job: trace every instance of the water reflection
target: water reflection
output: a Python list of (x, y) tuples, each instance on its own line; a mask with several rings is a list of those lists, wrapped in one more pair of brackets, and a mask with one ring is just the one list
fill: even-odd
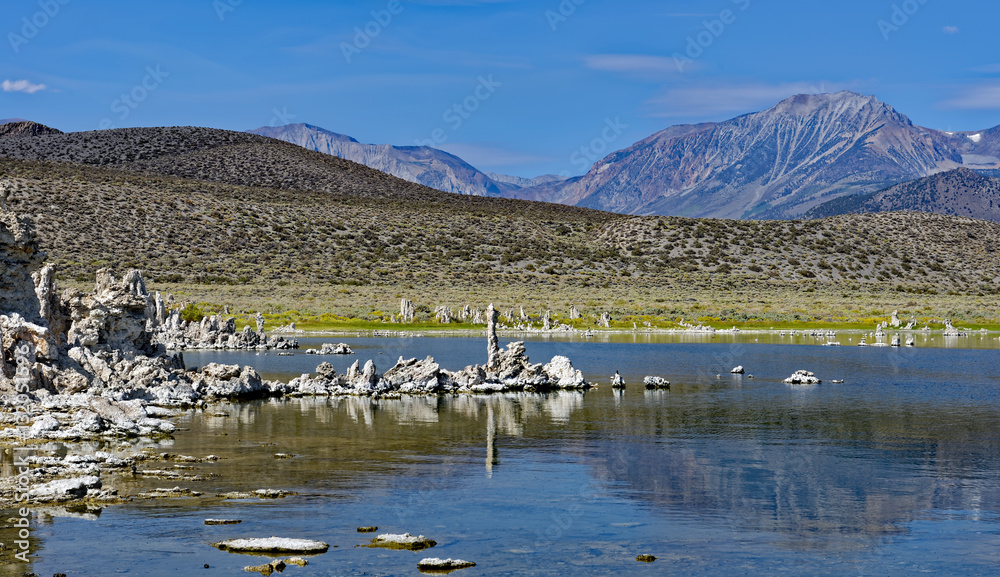
[[(326, 535), (336, 523), (346, 524), (344, 510), (356, 510), (360, 525), (387, 518), (395, 531), (454, 530), (453, 538), (485, 560), (511, 564), (507, 549), (538, 547), (533, 535), (555, 526), (561, 536), (546, 544), (545, 556), (567, 564), (583, 555), (601, 564), (594, 575), (634, 570), (634, 555), (624, 555), (641, 533), (644, 544), (671, 547), (678, 543), (697, 548), (706, 561), (693, 572), (726, 575), (743, 566), (724, 560), (740, 546), (758, 573), (767, 570), (768, 559), (782, 558), (789, 564), (774, 571), (794, 574), (799, 559), (827, 574), (900, 572), (897, 559), (914, 569), (931, 565), (911, 561), (960, 523), (968, 550), (991, 545), (1000, 533), (1000, 376), (994, 351), (930, 349), (895, 350), (851, 347), (724, 346), (614, 343), (583, 347), (572, 357), (588, 375), (609, 375), (608, 367), (628, 367), (626, 381), (638, 384), (644, 374), (660, 374), (672, 381), (671, 390), (644, 390), (639, 384), (618, 392), (605, 387), (585, 393), (476, 395), (371, 400), (362, 397), (281, 399), (215, 406), (185, 413), (172, 452), (198, 456), (217, 454), (221, 461), (196, 464), (191, 473), (216, 475), (184, 486), (209, 493), (274, 487), (298, 492), (300, 496), (265, 505), (226, 502), (226, 516), (260, 518), (262, 531), (279, 522), (309, 535)], [(830, 379), (847, 376), (847, 384), (791, 388), (780, 380), (801, 367)], [(861, 571), (842, 566), (824, 570), (825, 559), (858, 557)], [(541, 360), (560, 350), (545, 342), (529, 344), (529, 354)], [(465, 348), (478, 355), (482, 344), (472, 339), (461, 346), (446, 343), (457, 361)], [(197, 504), (154, 506), (205, 517)], [(717, 372), (744, 363), (756, 379)], [(164, 485), (163, 480), (138, 480), (127, 489)], [(426, 343), (407, 343), (406, 357)], [(154, 533), (160, 521), (142, 518)], [(616, 566), (610, 551), (630, 563)], [(274, 459), (278, 452), (295, 458)]]

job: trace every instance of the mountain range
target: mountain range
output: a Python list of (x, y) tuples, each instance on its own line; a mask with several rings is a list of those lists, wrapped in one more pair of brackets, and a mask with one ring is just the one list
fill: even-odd
[(904, 211), (928, 212), (996, 221), (1000, 221), (1000, 179), (990, 177), (966, 168), (961, 168), (896, 185), (877, 192), (842, 197), (817, 206), (805, 214), (806, 218), (822, 218), (843, 214)]
[(916, 126), (904, 115), (874, 97), (845, 92), (835, 94), (801, 95), (786, 99), (770, 109), (721, 122), (671, 127), (597, 162), (585, 176), (563, 183), (523, 191), (526, 197), (632, 214), (653, 214), (733, 218), (799, 218), (812, 207), (837, 197), (879, 190), (887, 186), (963, 166), (980, 169), (1000, 168), (1000, 127), (976, 132), (949, 133)]
[[(44, 136), (39, 139), (8, 139), (0, 148), (0, 153), (14, 158), (60, 160), (102, 165), (128, 165), (129, 169), (175, 171), (164, 158), (172, 151), (214, 158), (216, 172), (233, 172), (225, 159), (236, 153), (233, 145), (249, 146), (264, 137), (364, 165), (415, 184), (466, 195), (541, 201), (627, 214), (748, 219), (798, 218), (878, 210), (918, 210), (996, 219), (991, 199), (978, 193), (989, 188), (966, 171), (942, 180), (883, 192), (890, 187), (962, 168), (993, 176), (1000, 176), (1000, 126), (980, 131), (948, 132), (917, 126), (906, 116), (872, 96), (843, 92), (793, 96), (766, 110), (725, 121), (670, 127), (596, 162), (585, 175), (567, 179), (550, 175), (533, 179), (483, 172), (453, 154), (429, 147), (364, 144), (351, 137), (306, 124), (259, 128), (243, 133), (216, 131), (208, 139), (201, 128), (168, 137), (163, 149), (145, 146), (144, 129), (65, 134), (54, 129), (14, 119), (0, 122), (0, 136)], [(933, 195), (921, 194), (918, 201), (905, 195), (916, 190), (939, 190)], [(258, 174), (253, 183), (264, 184), (269, 181)], [(231, 174), (236, 181), (247, 181), (245, 176)], [(295, 185), (280, 180), (276, 186)]]
[(356, 162), (414, 183), (422, 184), (442, 191), (479, 196), (506, 197), (516, 197), (520, 189), (559, 180), (557, 176), (546, 176), (532, 179), (481, 172), (460, 158), (442, 150), (424, 146), (403, 146), (364, 144), (351, 137), (306, 124), (291, 124), (277, 127), (263, 127), (247, 132), (289, 142), (305, 148)]
[[(1000, 262), (994, 258), (1000, 224), (966, 217), (908, 212), (835, 216), (806, 224), (787, 220), (749, 221), (631, 216), (558, 204), (448, 193), (407, 181), (354, 162), (260, 135), (198, 127), (132, 128), (66, 133), (31, 123), (0, 137), (0, 178), (6, 183), (6, 207), (33, 220), (42, 245), (63, 275), (86, 282), (99, 267), (141, 268), (158, 282), (239, 285), (267, 300), (275, 283), (301, 282), (310, 287), (374, 286), (359, 306), (389, 310), (418, 285), (427, 293), (449, 286), (461, 300), (473, 291), (491, 290), (495, 296), (532, 293), (563, 302), (610, 302), (625, 295), (656, 294), (661, 290), (730, 289), (740, 285), (752, 295), (783, 283), (796, 290), (800, 282), (869, 285), (919, 292), (953, 290), (995, 294)], [(644, 307), (661, 308), (648, 298)]]
[(447, 191), (552, 202), (629, 214), (752, 219), (765, 218), (797, 218), (831, 199), (878, 191), (893, 185), (961, 167), (984, 171), (1000, 169), (1000, 127), (974, 132), (946, 132), (918, 126), (891, 106), (873, 97), (845, 91), (833, 94), (798, 95), (785, 100), (767, 110), (716, 123), (672, 126), (596, 162), (586, 175), (569, 179), (553, 177), (532, 180), (482, 173), (452, 154), (428, 148), (364, 145), (351, 138), (306, 125), (259, 129), (255, 132), (356, 161), (400, 177)]

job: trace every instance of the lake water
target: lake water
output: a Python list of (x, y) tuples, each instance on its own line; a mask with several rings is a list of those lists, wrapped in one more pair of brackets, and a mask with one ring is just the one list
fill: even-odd
[[(535, 363), (563, 353), (600, 388), (586, 393), (524, 394), (386, 400), (306, 398), (223, 405), (188, 413), (177, 422), (181, 430), (158, 450), (193, 456), (219, 455), (222, 461), (194, 465), (193, 473), (215, 475), (203, 481), (128, 480), (115, 483), (126, 492), (179, 485), (206, 493), (207, 497), (148, 501), (107, 508), (80, 518), (54, 517), (35, 527), (35, 574), (235, 575), (262, 558), (218, 552), (209, 543), (229, 538), (280, 536), (324, 540), (334, 547), (304, 568), (288, 567), (286, 575), (415, 575), (417, 562), (427, 556), (462, 558), (479, 564), (458, 575), (761, 574), (784, 575), (994, 575), (1000, 573), (1000, 356), (995, 335), (953, 339), (924, 337), (917, 349), (796, 346), (816, 339), (729, 335), (699, 337), (618, 335), (596, 342), (580, 339), (533, 339), (526, 346)], [(186, 353), (189, 367), (217, 361), (255, 365), (268, 378), (288, 379), (329, 360), (341, 374), (354, 360), (372, 358), (383, 371), (399, 357), (432, 356), (450, 370), (485, 361), (485, 338), (354, 338), (306, 340), (304, 345), (346, 341), (357, 351), (353, 357), (281, 356), (230, 352)], [(372, 538), (355, 531), (372, 524), (382, 532), (423, 534), (439, 542), (436, 548), (416, 553), (358, 547)], [(284, 499), (226, 501), (210, 496), (227, 490), (282, 489), (299, 493)], [(825, 381), (819, 386), (789, 386), (780, 381), (799, 368), (812, 371)], [(661, 375), (673, 383), (669, 391), (646, 392), (640, 382), (644, 375)], [(241, 526), (204, 526), (205, 518), (242, 518)], [(622, 395), (607, 386), (617, 369), (629, 386)], [(638, 553), (658, 556), (653, 564), (636, 563)], [(735, 365), (745, 365), (748, 375), (729, 375)]]

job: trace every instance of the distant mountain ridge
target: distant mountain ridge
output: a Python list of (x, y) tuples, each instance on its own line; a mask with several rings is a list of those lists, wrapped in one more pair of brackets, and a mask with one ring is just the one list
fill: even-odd
[(982, 131), (951, 133), (916, 126), (905, 116), (874, 97), (847, 92), (833, 94), (799, 95), (785, 100), (770, 109), (721, 122), (671, 127), (597, 162), (586, 175), (560, 183), (542, 185), (520, 191), (517, 196), (624, 213), (730, 218), (799, 218), (811, 208), (836, 197), (879, 190), (890, 185), (965, 166), (986, 170), (1000, 168), (1000, 127)]
[(560, 177), (540, 177), (536, 179), (527, 179), (484, 173), (456, 156), (438, 149), (422, 146), (404, 146), (364, 144), (351, 137), (307, 124), (300, 123), (274, 127), (263, 127), (247, 132), (281, 140), (315, 151), (353, 161), (406, 180), (443, 191), (478, 196), (505, 197), (515, 197), (517, 191), (526, 186), (534, 186)]
[(812, 209), (805, 214), (806, 218), (823, 218), (837, 215), (901, 211), (930, 212), (940, 214), (975, 218), (1000, 222), (1000, 179), (985, 176), (967, 168), (961, 168), (897, 185), (877, 192), (843, 197), (830, 201)]
[(13, 120), (6, 122), (0, 120), (0, 138), (16, 136), (36, 136), (46, 134), (62, 134), (62, 132), (56, 129), (37, 123), (29, 121), (24, 121)]

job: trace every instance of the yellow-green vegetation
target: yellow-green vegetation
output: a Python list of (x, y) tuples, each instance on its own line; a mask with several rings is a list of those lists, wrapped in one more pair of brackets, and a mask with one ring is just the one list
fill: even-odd
[[(447, 194), (397, 179), (358, 165), (259, 137), (244, 142), (237, 133), (195, 132), (200, 148), (162, 155), (154, 138), (120, 150), (139, 150), (144, 159), (117, 166), (0, 158), (0, 177), (15, 185), (7, 205), (34, 221), (43, 248), (58, 266), (60, 284), (89, 289), (97, 268), (142, 269), (151, 288), (174, 294), (187, 319), (220, 312), (225, 305), (245, 325), (256, 310), (264, 313), (269, 329), (294, 322), (302, 329), (384, 329), (405, 296), (417, 305), (415, 329), (435, 329), (434, 312), (438, 306), (483, 308), (492, 301), (502, 310), (524, 308), (532, 317), (551, 309), (555, 320), (583, 328), (596, 327), (599, 314), (610, 312), (613, 327), (677, 327), (679, 320), (722, 327), (871, 327), (897, 309), (902, 319), (937, 324), (948, 318), (964, 325), (997, 326), (1000, 224), (966, 218), (910, 213), (850, 215), (815, 221), (744, 221), (628, 216), (550, 204)], [(583, 319), (568, 321), (571, 304), (583, 312)], [(80, 145), (63, 155), (91, 153), (92, 147)], [(92, 164), (111, 163), (115, 155), (97, 156)]]
[[(612, 314), (611, 329), (653, 328), (680, 329), (679, 320), (718, 328), (765, 329), (807, 329), (814, 328), (871, 329), (879, 322), (887, 320), (896, 310), (904, 323), (915, 317), (919, 327), (943, 328), (945, 318), (967, 328), (1000, 330), (996, 298), (965, 295), (913, 295), (890, 290), (841, 290), (834, 286), (819, 286), (811, 292), (804, 292), (799, 285), (771, 281), (746, 289), (729, 291), (710, 288), (685, 289), (674, 286), (644, 288), (629, 284), (581, 289), (568, 286), (539, 293), (530, 286), (507, 285), (439, 288), (428, 296), (411, 285), (312, 286), (211, 285), (151, 283), (150, 288), (175, 295), (176, 306), (192, 304), (204, 314), (221, 314), (227, 305), (239, 328), (254, 325), (253, 313), (263, 312), (268, 330), (296, 322), (296, 328), (310, 331), (431, 330), (483, 329), (479, 326), (455, 322), (441, 326), (433, 317), (433, 309), (444, 304), (456, 311), (466, 304), (481, 309), (493, 302), (502, 313), (513, 309), (516, 318), (522, 305), (537, 327), (541, 314), (550, 309), (554, 322), (567, 324), (579, 329), (600, 329), (598, 318), (603, 311)], [(415, 322), (402, 325), (391, 322), (403, 296), (412, 300), (417, 310)], [(583, 318), (570, 321), (569, 306), (576, 306)], [(92, 288), (90, 284), (70, 281), (69, 285), (86, 291)]]

